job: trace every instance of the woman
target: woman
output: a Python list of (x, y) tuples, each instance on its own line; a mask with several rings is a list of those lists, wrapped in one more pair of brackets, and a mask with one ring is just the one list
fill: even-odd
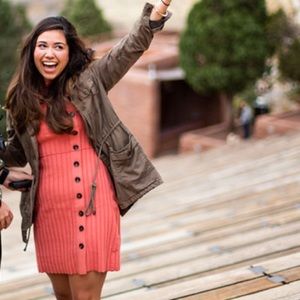
[[(159, 0), (155, 6), (146, 3), (141, 18), (130, 33), (100, 60), (93, 59), (92, 51), (85, 48), (72, 25), (63, 17), (51, 17), (40, 22), (27, 39), (21, 53), (20, 66), (9, 87), (6, 101), (8, 129), (8, 146), (0, 155), (7, 167), (16, 166), (23, 166), (28, 162), (32, 169), (32, 185), (29, 192), (23, 190), (21, 198), (22, 230), (24, 243), (28, 243), (30, 229), (33, 222), (37, 261), (40, 272), (46, 272), (50, 278), (57, 299), (99, 299), (107, 271), (117, 271), (120, 267), (120, 214), (124, 215), (139, 198), (162, 182), (161, 178), (133, 136), (117, 117), (107, 97), (107, 93), (128, 70), (149, 46), (153, 37), (153, 33), (161, 29), (164, 23), (170, 16), (167, 10), (171, 0)], [(5, 171), (2, 181), (8, 188), (11, 181), (9, 172)], [(20, 179), (28, 179), (24, 174)]]

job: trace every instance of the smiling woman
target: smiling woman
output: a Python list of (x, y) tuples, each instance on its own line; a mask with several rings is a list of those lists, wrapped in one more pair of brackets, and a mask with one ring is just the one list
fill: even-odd
[[(18, 180), (33, 178), (30, 192), (23, 190), (20, 207), (22, 215), (22, 233), (24, 242), (28, 244), (30, 228), (33, 224), (38, 269), (49, 276), (57, 299), (84, 299), (99, 300), (107, 271), (116, 271), (120, 269), (120, 215), (124, 215), (142, 196), (162, 183), (160, 176), (134, 137), (118, 118), (111, 105), (107, 96), (108, 92), (124, 75), (150, 45), (154, 33), (162, 29), (165, 22), (172, 15), (167, 11), (171, 0), (158, 0), (155, 6), (147, 3), (139, 19), (131, 32), (119, 43), (100, 59), (94, 58), (92, 50), (87, 48), (79, 38), (73, 25), (65, 17), (50, 17), (43, 20), (35, 27), (25, 42), (21, 54), (19, 67), (11, 83), (7, 94), (6, 105), (8, 115), (7, 124), (9, 141), (5, 151), (0, 151), (0, 156), (8, 167), (23, 167), (29, 162), (33, 176), (19, 173)], [(8, 189), (17, 171), (6, 172), (7, 177), (3, 183)], [(3, 218), (0, 213), (0, 227)], [(0, 180), (2, 172), (0, 168)]]
[(62, 73), (68, 63), (69, 59), (69, 47), (66, 40), (63, 30), (51, 30), (43, 33), (39, 36), (37, 40), (36, 45), (34, 52), (34, 62), (36, 67), (40, 73), (44, 78), (46, 86), (50, 85), (52, 81)]

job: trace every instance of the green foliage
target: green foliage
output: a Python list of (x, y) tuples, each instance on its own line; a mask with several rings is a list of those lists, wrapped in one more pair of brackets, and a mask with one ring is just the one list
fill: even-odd
[[(26, 17), (25, 11), (23, 7), (19, 5), (15, 6), (11, 4), (6, 0), (0, 0), (0, 63), (1, 67), (0, 72), (0, 101), (1, 107), (4, 103), (4, 100), (9, 81), (15, 69), (17, 60), (17, 51), (23, 35), (30, 29), (30, 25)], [(5, 130), (4, 119), (3, 117), (0, 121), (0, 132), (4, 133)], [(3, 110), (0, 111), (0, 116), (3, 116)]]
[(255, 89), (254, 85), (248, 85), (243, 91), (238, 94), (237, 93), (237, 98), (239, 98), (246, 102), (252, 107), (255, 100), (257, 97), (257, 93)]
[(300, 38), (295, 38), (288, 47), (281, 49), (281, 50), (279, 54), (279, 69), (283, 77), (293, 81), (300, 82), (300, 54), (299, 56), (300, 50)]
[(259, 78), (264, 72), (266, 59), (271, 52), (271, 49), (267, 41), (266, 24), (268, 19), (264, 0), (201, 0), (194, 5), (188, 17), (187, 26), (181, 37), (180, 44), (180, 63), (186, 74), (187, 80), (192, 87), (199, 93), (216, 92), (221, 92), (231, 95), (241, 91)]
[(106, 21), (104, 17), (101, 8), (97, 7), (94, 0), (68, 0), (65, 8), (62, 14), (65, 16), (73, 23), (77, 30), (79, 35), (83, 37), (94, 38), (101, 34), (106, 33), (110, 33), (112, 29), (110, 24)]
[(298, 29), (296, 25), (292, 23), (292, 22), (287, 16), (283, 10), (278, 10), (278, 11), (269, 16), (268, 20), (267, 27), (266, 26), (267, 32), (268, 40), (274, 52), (280, 51), (286, 46), (290, 43), (290, 41), (296, 38)]
[(270, 26), (272, 33), (273, 32), (278, 34), (273, 34), (274, 45), (277, 41), (276, 51), (278, 55), (279, 66), (279, 70), (283, 78), (299, 83), (300, 83), (300, 35), (300, 30), (299, 26), (294, 23), (286, 16), (284, 12), (280, 11), (273, 16), (271, 26)]

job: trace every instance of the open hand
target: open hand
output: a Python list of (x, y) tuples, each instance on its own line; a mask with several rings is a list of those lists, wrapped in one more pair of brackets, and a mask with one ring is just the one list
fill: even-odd
[(10, 225), (13, 219), (13, 215), (11, 211), (8, 206), (7, 206), (5, 202), (2, 202), (1, 206), (0, 207), (0, 230), (5, 229)]

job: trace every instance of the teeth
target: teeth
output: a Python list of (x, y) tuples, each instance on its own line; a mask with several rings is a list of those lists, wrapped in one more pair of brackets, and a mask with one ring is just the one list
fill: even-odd
[(43, 64), (46, 66), (56, 66), (57, 64), (53, 62), (44, 62)]

